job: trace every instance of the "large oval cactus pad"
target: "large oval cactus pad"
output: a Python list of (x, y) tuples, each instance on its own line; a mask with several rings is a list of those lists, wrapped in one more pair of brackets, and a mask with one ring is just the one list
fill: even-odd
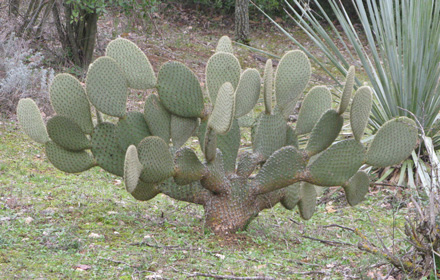
[(135, 111), (131, 111), (127, 113), (126, 117), (119, 119), (116, 128), (115, 135), (118, 141), (120, 148), (125, 151), (131, 144), (137, 146), (142, 139), (151, 135), (151, 133), (146, 122), (143, 114)]
[(96, 165), (92, 156), (88, 152), (84, 151), (75, 152), (73, 151), (69, 151), (59, 146), (55, 142), (50, 141), (45, 144), (46, 155), (50, 162), (57, 168), (62, 171), (70, 173), (79, 173), (87, 170)]
[(128, 94), (127, 80), (126, 80), (125, 75), (116, 61), (112, 58), (104, 56), (97, 59), (89, 66), (86, 81), (86, 91), (90, 101), (99, 111), (108, 115), (118, 117), (123, 117), (126, 113), (126, 105)]
[(348, 203), (352, 206), (354, 206), (361, 202), (364, 198), (369, 189), (370, 183), (370, 181), (368, 175), (363, 171), (358, 171), (347, 183), (343, 185)]
[(315, 160), (309, 164), (308, 168), (310, 172), (311, 179), (311, 183), (320, 186), (339, 186), (343, 184), (357, 172), (362, 165), (365, 159), (365, 149), (361, 143), (353, 139), (341, 141), (333, 145), (317, 156)]
[(115, 134), (116, 132), (116, 127), (113, 123), (104, 122), (97, 125), (94, 130), (92, 134), (92, 152), (99, 166), (100, 166), (105, 170), (111, 173), (122, 177), (124, 174), (124, 167), (125, 151), (120, 148), (118, 140)]
[(91, 114), (90, 104), (87, 98), (86, 93), (84, 88), (78, 79), (71, 75), (66, 73), (56, 75), (49, 89), (51, 104), (55, 112), (59, 115), (65, 116), (71, 119), (80, 126), (83, 132), (87, 134), (91, 134), (94, 126), (92, 121)]
[(169, 150), (168, 144), (163, 141), (160, 137), (155, 136), (147, 137), (140, 142), (137, 149), (138, 151), (139, 160), (143, 166), (143, 169), (141, 175), (141, 180), (148, 183), (158, 183), (168, 178), (173, 176), (174, 172), (174, 165), (173, 158)]
[(332, 110), (327, 110), (321, 117), (318, 122), (312, 130), (311, 134), (306, 147), (306, 150), (310, 157), (319, 153), (329, 147), (338, 136), (343, 124), (343, 117), (339, 115), (336, 111)]
[(75, 151), (79, 151), (91, 148), (91, 143), (87, 137), (81, 129), (75, 122), (68, 118), (64, 116), (53, 116), (47, 123), (47, 130), (50, 137), (55, 143), (68, 150)]
[(227, 82), (220, 88), (216, 103), (213, 110), (208, 122), (208, 126), (212, 128), (217, 134), (223, 134), (227, 133), (230, 129), (232, 125), (234, 119), (235, 105), (235, 98), (234, 89), (231, 83)]
[(400, 117), (386, 122), (378, 131), (368, 149), (366, 163), (375, 167), (385, 167), (400, 163), (408, 157), (414, 149), (417, 143), (418, 135), (416, 124), (414, 121), (406, 117)]
[(305, 97), (301, 105), (296, 126), (296, 131), (297, 135), (305, 134), (311, 132), (313, 128), (319, 120), (323, 113), (332, 108), (331, 107), (331, 100), (332, 102), (331, 94), (327, 87), (323, 86), (317, 86), (313, 87)]
[(113, 58), (118, 63), (125, 75), (129, 87), (135, 89), (144, 90), (149, 89), (154, 87), (156, 83), (156, 78), (152, 67), (147, 57), (139, 48), (135, 43), (123, 38), (117, 38), (109, 43), (106, 49), (106, 56)]
[(235, 119), (245, 115), (250, 112), (258, 101), (260, 94), (261, 82), (261, 78), (259, 72), (255, 69), (246, 69), (242, 74), (238, 85), (235, 92), (236, 97), (235, 114)]
[(161, 68), (158, 75), (157, 90), (161, 101), (164, 107), (173, 114), (183, 117), (193, 118), (200, 117), (204, 108), (203, 95), (198, 79), (192, 71), (183, 64), (179, 62), (166, 62)]
[(364, 133), (364, 131), (368, 123), (369, 118), (372, 106), (372, 93), (370, 87), (363, 86), (359, 88), (356, 92), (352, 102), (350, 113), (350, 123), (352, 130), (354, 136), (356, 140), (360, 141)]
[(170, 113), (166, 110), (160, 101), (157, 95), (152, 94), (145, 100), (144, 111), (144, 117), (150, 131), (153, 135), (161, 137), (166, 143), (169, 143), (171, 135), (171, 117)]
[(194, 152), (189, 147), (184, 147), (176, 152), (175, 156), (174, 161), (176, 165), (175, 171), (174, 178), (175, 183), (179, 185), (186, 185), (196, 181), (201, 180), (206, 171), (205, 167), (199, 160)]
[(206, 85), (209, 96), (212, 104), (216, 104), (216, 101), (218, 93), (223, 84), (227, 82), (231, 83), (234, 90), (239, 82), (241, 72), (241, 68), (240, 64), (238, 60), (233, 54), (224, 52), (217, 52), (209, 59), (206, 68)]
[(275, 76), (275, 90), (277, 105), (281, 110), (289, 103), (295, 100), (297, 100), (304, 90), (311, 76), (311, 66), (308, 58), (302, 51), (296, 50), (287, 52), (281, 59), (277, 68)]
[(273, 154), (272, 153), (284, 146), (286, 142), (286, 131), (287, 127), (284, 119), (281, 115), (277, 114), (273, 115), (268, 115), (263, 113), (259, 118), (252, 141), (254, 153), (255, 152), (260, 154), (266, 159)]
[(39, 143), (44, 144), (50, 141), (45, 125), (40, 112), (37, 106), (33, 100), (28, 98), (20, 100), (17, 106), (17, 114), (18, 120), (21, 126), (24, 131), (30, 138)]
[(354, 66), (350, 66), (349, 70), (348, 70), (344, 87), (339, 106), (338, 111), (339, 114), (343, 114), (349, 105), (351, 98), (355, 80), (355, 68)]

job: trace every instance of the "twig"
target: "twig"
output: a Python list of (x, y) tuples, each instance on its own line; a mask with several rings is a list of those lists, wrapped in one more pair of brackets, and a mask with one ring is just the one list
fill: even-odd
[(300, 272), (290, 271), (287, 273), (292, 274), (306, 275), (315, 274), (324, 274), (324, 275), (328, 274), (327, 272), (323, 271), (312, 271)]
[(323, 228), (327, 228), (336, 227), (346, 230), (353, 232), (355, 232), (355, 229), (343, 226), (336, 224), (331, 224), (329, 225), (323, 226)]
[(194, 273), (192, 274), (188, 274), (188, 277), (211, 277), (215, 279), (224, 279), (243, 280), (275, 280), (275, 278), (266, 276), (245, 277), (241, 277), (232, 275), (219, 275), (207, 273)]
[(100, 257), (99, 259), (104, 260), (115, 263), (119, 264), (123, 264), (132, 268), (135, 268), (136, 270), (137, 267), (133, 265), (131, 265), (125, 262), (111, 259), (107, 258), (104, 258)]
[(131, 243), (128, 245), (135, 246), (145, 246), (153, 248), (163, 249), (174, 250), (179, 250), (196, 251), (201, 250), (201, 248), (195, 247), (191, 247), (187, 248), (181, 247), (177, 245), (168, 246), (164, 246), (151, 244), (147, 242), (144, 241), (140, 241), (142, 242)]
[(336, 241), (324, 240), (308, 236), (302, 235), (301, 237), (316, 241), (333, 246), (337, 246), (341, 245), (346, 246), (354, 246), (354, 245), (349, 243)]

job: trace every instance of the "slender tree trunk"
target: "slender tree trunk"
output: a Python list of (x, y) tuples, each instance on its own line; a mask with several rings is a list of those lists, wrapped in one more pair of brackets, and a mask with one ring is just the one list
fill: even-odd
[(249, 41), (249, 0), (236, 0), (235, 7), (235, 39), (240, 42), (242, 42), (247, 44)]

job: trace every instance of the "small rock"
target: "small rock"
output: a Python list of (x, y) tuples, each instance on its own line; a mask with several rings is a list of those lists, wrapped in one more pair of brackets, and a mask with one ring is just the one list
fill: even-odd
[(90, 233), (88, 237), (91, 238), (101, 238), (102, 236), (102, 235), (94, 233)]
[(32, 223), (34, 220), (32, 217), (28, 217), (26, 218), (25, 219), (25, 223), (28, 224)]
[(5, 221), (9, 221), (12, 219), (9, 217), (1, 217), (0, 220), (0, 222)]
[(119, 235), (120, 233), (116, 231), (114, 231), (115, 236), (116, 235)]
[(109, 215), (118, 214), (118, 212), (114, 211), (109, 211), (108, 213)]

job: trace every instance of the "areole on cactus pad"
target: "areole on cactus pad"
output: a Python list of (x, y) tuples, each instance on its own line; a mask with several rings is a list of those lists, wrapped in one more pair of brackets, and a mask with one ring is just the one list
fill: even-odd
[[(349, 70), (338, 110), (332, 110), (330, 90), (324, 86), (315, 86), (305, 95), (296, 125), (291, 124), (286, 117), (292, 114), (291, 110), (307, 86), (311, 73), (310, 61), (302, 51), (286, 52), (274, 72), (271, 59), (265, 65), (263, 79), (255, 68), (242, 71), (238, 59), (234, 56), (230, 38), (222, 37), (214, 55), (209, 60), (206, 67), (206, 88), (202, 87), (193, 72), (181, 62), (166, 62), (156, 74), (146, 56), (133, 42), (120, 38), (109, 43), (105, 56), (97, 59), (90, 67), (84, 87), (74, 76), (59, 73), (50, 87), (51, 99), (56, 114), (45, 124), (35, 103), (30, 99), (20, 99), (17, 110), (19, 121), (24, 131), (34, 140), (45, 145), (47, 157), (51, 163), (62, 171), (76, 173), (98, 166), (118, 176), (123, 176), (128, 191), (136, 200), (147, 201), (161, 193), (175, 199), (203, 205), (205, 212), (205, 224), (216, 233), (233, 232), (244, 229), (259, 212), (280, 202), (284, 207), (291, 210), (297, 205), (302, 218), (309, 219), (314, 213), (317, 193), (316, 186), (342, 186), (351, 206), (362, 201), (370, 185), (368, 174), (359, 169), (366, 165), (381, 167), (397, 164), (409, 156), (416, 145), (418, 136), (415, 122), (408, 118), (400, 118), (389, 121), (379, 130), (370, 145), (365, 146), (361, 142), (371, 109), (372, 93), (368, 86), (359, 88), (352, 100), (354, 67)], [(240, 118), (248, 118), (261, 96), (262, 91), (265, 109), (252, 122), (252, 150), (240, 149), (241, 137)], [(154, 89), (146, 99), (143, 112), (127, 111), (126, 103), (130, 88), (141, 90)], [(354, 137), (350, 139), (338, 139), (344, 120), (342, 114), (351, 106), (350, 119)], [(202, 155), (191, 149), (192, 137), (198, 137)], [(117, 118), (114, 122), (102, 122), (101, 113)], [(298, 134), (308, 141), (304, 147), (298, 147)], [(91, 119), (92, 105), (97, 111), (97, 119)]]

